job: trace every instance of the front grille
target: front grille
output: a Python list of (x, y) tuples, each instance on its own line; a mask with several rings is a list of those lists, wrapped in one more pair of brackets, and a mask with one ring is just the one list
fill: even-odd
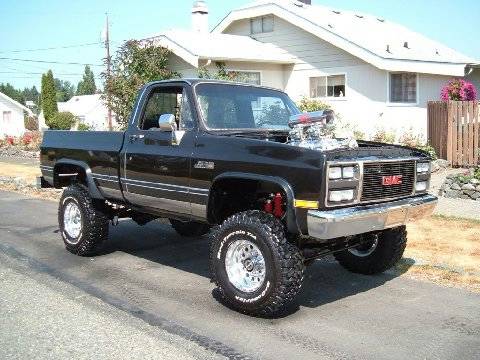
[[(415, 161), (401, 161), (397, 162), (364, 163), (363, 171), (363, 182), (361, 200), (362, 202), (375, 201), (405, 196), (412, 194), (415, 180)], [(391, 176), (394, 175), (402, 175), (402, 184), (386, 186), (382, 185), (382, 178), (385, 176)]]

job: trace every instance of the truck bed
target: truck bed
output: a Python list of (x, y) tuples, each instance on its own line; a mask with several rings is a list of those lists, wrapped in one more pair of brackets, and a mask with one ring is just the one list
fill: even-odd
[(102, 192), (108, 192), (110, 196), (121, 197), (121, 192), (119, 186), (119, 154), (122, 148), (124, 140), (124, 132), (90, 131), (65, 131), (50, 130), (45, 131), (43, 141), (40, 152), (40, 167), (44, 178), (50, 185), (54, 186), (53, 169), (64, 161), (72, 162), (90, 170), (92, 179), (96, 182)]

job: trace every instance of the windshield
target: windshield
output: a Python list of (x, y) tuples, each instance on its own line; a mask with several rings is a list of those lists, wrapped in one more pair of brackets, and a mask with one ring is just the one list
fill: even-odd
[(206, 83), (198, 84), (195, 88), (200, 109), (205, 124), (208, 129), (221, 130), (237, 129), (235, 130), (252, 129), (283, 130), (289, 130), (288, 123), (291, 115), (299, 114), (300, 112), (291, 99), (285, 94), (279, 91), (249, 86), (244, 86), (224, 84)]

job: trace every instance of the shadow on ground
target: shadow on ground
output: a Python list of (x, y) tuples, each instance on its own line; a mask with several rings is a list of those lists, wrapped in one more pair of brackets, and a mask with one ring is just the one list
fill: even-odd
[[(179, 236), (169, 225), (155, 221), (141, 227), (130, 221), (122, 221), (118, 227), (111, 228), (110, 238), (100, 251), (99, 256), (121, 251), (162, 265), (175, 268), (205, 277), (210, 279), (209, 266), (209, 244), (208, 235), (200, 238), (188, 238)], [(306, 269), (304, 285), (299, 295), (295, 309), (289, 309), (288, 313), (295, 312), (299, 305), (312, 308), (376, 288), (397, 277), (407, 270), (414, 263), (410, 261), (403, 261), (402, 271), (390, 271), (386, 273), (372, 276), (366, 276), (351, 273), (345, 270), (330, 256), (316, 261)], [(217, 300), (222, 301), (214, 292), (214, 296)]]

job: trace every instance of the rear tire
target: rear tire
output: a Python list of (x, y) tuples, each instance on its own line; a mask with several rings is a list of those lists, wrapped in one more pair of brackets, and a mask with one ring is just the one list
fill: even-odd
[(82, 185), (76, 184), (70, 186), (65, 189), (60, 200), (58, 213), (58, 217), (60, 232), (66, 248), (70, 252), (76, 255), (83, 256), (87, 256), (92, 255), (95, 251), (108, 237), (109, 224), (107, 216), (99, 208), (99, 206), (95, 206), (94, 201), (90, 196), (87, 188)]
[(405, 226), (384, 230), (376, 235), (368, 234), (371, 239), (365, 243), (355, 248), (335, 253), (334, 255), (337, 261), (345, 268), (351, 272), (370, 275), (384, 272), (395, 265), (401, 258), (405, 249), (407, 241), (407, 232)]
[(178, 220), (173, 219), (169, 219), (172, 226), (176, 231), (179, 235), (187, 237), (196, 237), (201, 236), (209, 232), (210, 226), (206, 224), (192, 221), (186, 222), (182, 222)]
[(303, 281), (304, 269), (303, 257), (298, 248), (287, 241), (283, 224), (276, 218), (270, 214), (254, 210), (238, 213), (228, 218), (214, 231), (210, 255), (210, 263), (213, 281), (217, 286), (221, 297), (228, 306), (240, 312), (253, 315), (269, 317), (274, 316), (294, 300), (300, 289)]

